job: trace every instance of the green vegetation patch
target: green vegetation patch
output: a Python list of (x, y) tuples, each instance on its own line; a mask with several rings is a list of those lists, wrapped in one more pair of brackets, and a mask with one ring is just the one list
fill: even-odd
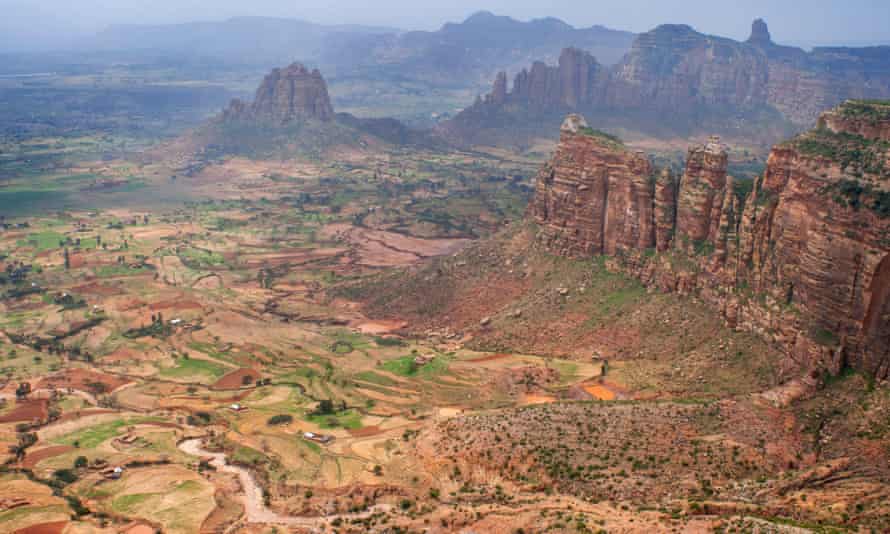
[(61, 247), (60, 242), (64, 242), (65, 238), (62, 234), (52, 231), (45, 231), (29, 235), (27, 239), (19, 242), (18, 246), (32, 246), (39, 251), (43, 251), (57, 249)]
[(822, 157), (839, 164), (841, 168), (857, 177), (866, 174), (875, 175), (883, 179), (890, 178), (890, 171), (885, 164), (885, 156), (890, 147), (890, 142), (868, 139), (861, 136), (844, 132), (834, 132), (826, 128), (820, 128), (795, 139), (791, 144), (804, 154), (816, 157)]
[(448, 358), (441, 356), (436, 356), (430, 361), (422, 365), (415, 362), (415, 355), (407, 356), (388, 361), (382, 364), (383, 369), (389, 372), (400, 376), (409, 377), (420, 376), (418, 377), (429, 378), (441, 374), (447, 370), (449, 363)]
[(219, 253), (203, 249), (193, 248), (185, 248), (178, 251), (178, 255), (183, 264), (192, 269), (203, 269), (217, 267), (225, 264), (225, 258)]
[(890, 217), (890, 191), (883, 191), (876, 189), (869, 184), (854, 180), (844, 179), (823, 188), (821, 192), (830, 194), (833, 201), (843, 206), (857, 210), (864, 206), (876, 213), (879, 217), (884, 218)]
[(123, 427), (157, 420), (157, 418), (133, 418), (131, 419), (119, 419), (85, 428), (57, 438), (53, 440), (56, 444), (76, 446), (83, 449), (87, 449), (94, 448), (103, 442), (117, 435)]
[(95, 268), (95, 273), (98, 278), (112, 278), (124, 276), (130, 276), (143, 274), (152, 270), (148, 267), (132, 267), (128, 265), (103, 265)]
[(357, 429), (362, 428), (361, 415), (357, 410), (351, 409), (341, 411), (330, 414), (308, 414), (303, 418), (307, 421), (317, 425), (323, 429), (343, 428), (348, 429)]
[(855, 119), (866, 120), (874, 124), (882, 121), (886, 121), (890, 120), (890, 100), (848, 100), (840, 106), (839, 111), (842, 116)]
[(179, 358), (175, 367), (166, 368), (161, 370), (160, 375), (172, 378), (186, 378), (200, 376), (211, 378), (220, 378), (227, 372), (226, 368), (218, 364), (205, 360), (190, 358)]
[(614, 135), (589, 127), (582, 127), (578, 129), (582, 134), (600, 139), (609, 143), (620, 146), (624, 146), (624, 142), (618, 137)]
[(112, 502), (112, 509), (116, 512), (126, 514), (131, 513), (140, 505), (150, 498), (161, 494), (153, 493), (142, 493), (138, 494), (125, 495), (115, 498)]

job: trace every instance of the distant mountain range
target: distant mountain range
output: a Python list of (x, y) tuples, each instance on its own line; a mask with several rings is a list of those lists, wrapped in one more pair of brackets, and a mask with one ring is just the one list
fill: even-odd
[(506, 144), (526, 146), (556, 127), (567, 112), (581, 112), (599, 128), (664, 137), (719, 133), (771, 143), (811, 124), (821, 112), (847, 99), (890, 98), (890, 47), (821, 47), (810, 52), (773, 43), (765, 21), (755, 20), (750, 38), (744, 42), (703, 34), (686, 25), (663, 25), (637, 36), (629, 52), (615, 66), (605, 66), (586, 50), (571, 47), (563, 51), (555, 67), (539, 61), (517, 75), (510, 89), (504, 72), (496, 77), (491, 93), (440, 127), (440, 131), (452, 140), (470, 144)]
[(319, 66), (332, 75), (371, 73), (375, 76), (393, 76), (461, 86), (488, 82), (498, 70), (514, 70), (534, 60), (554, 60), (564, 47), (575, 46), (591, 51), (606, 65), (618, 61), (630, 47), (635, 34), (599, 26), (577, 29), (558, 19), (548, 18), (524, 22), (486, 12), (478, 12), (461, 23), (447, 23), (438, 31), (403, 31), (392, 28), (357, 26), (327, 26), (299, 20), (252, 17), (235, 18), (220, 22), (198, 22), (185, 24), (148, 26), (131, 25), (111, 27), (80, 45), (87, 49), (122, 52), (133, 51), (171, 54), (177, 56), (265, 68), (298, 60)]
[(387, 35), (398, 32), (397, 29), (348, 25), (327, 26), (300, 20), (262, 17), (240, 17), (218, 22), (198, 22), (170, 25), (113, 25), (80, 45), (85, 49), (124, 52), (130, 51), (169, 54), (194, 59), (205, 59), (237, 65), (262, 66), (269, 64), (286, 64), (296, 59), (307, 61), (318, 61), (327, 46), (340, 38), (379, 35)]
[(461, 23), (447, 23), (438, 31), (430, 32), (418, 31), (396, 34), (357, 35), (340, 41), (326, 49), (322, 62), (339, 70), (374, 70), (379, 73), (396, 75), (453, 85), (490, 79), (497, 70), (516, 70), (534, 60), (555, 60), (563, 48), (572, 46), (583, 48), (596, 54), (606, 64), (617, 62), (628, 50), (636, 36), (632, 33), (596, 26), (585, 28), (576, 28), (556, 18), (546, 18), (523, 22), (504, 16), (498, 16), (488, 12), (478, 12)]

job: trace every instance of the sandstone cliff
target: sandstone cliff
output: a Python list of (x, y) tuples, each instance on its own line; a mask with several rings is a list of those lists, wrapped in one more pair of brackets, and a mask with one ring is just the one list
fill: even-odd
[(298, 62), (283, 69), (275, 68), (266, 76), (257, 90), (253, 104), (247, 104), (240, 100), (235, 99), (224, 112), (223, 120), (255, 120), (260, 122), (284, 124), (294, 121), (314, 119), (327, 122), (334, 118), (334, 112), (329, 97), (326, 83), (318, 69), (311, 71)]
[(669, 173), (656, 171), (644, 156), (626, 150), (620, 142), (590, 129), (576, 116), (566, 122), (555, 156), (541, 171), (529, 212), (540, 226), (539, 241), (554, 253), (572, 256), (608, 255), (607, 265), (633, 274), (652, 288), (697, 295), (717, 309), (730, 325), (756, 332), (782, 348), (788, 356), (782, 367), (790, 374), (803, 370), (837, 372), (848, 366), (884, 379), (890, 375), (890, 146), (887, 136), (890, 105), (862, 101), (847, 103), (821, 117), (818, 128), (773, 148), (765, 172), (746, 199), (736, 195), (732, 179), (726, 175), (726, 151), (716, 138), (689, 151), (685, 172), (676, 186)]
[(890, 98), (890, 47), (852, 48), (817, 48), (810, 52), (773, 43), (765, 22), (758, 19), (752, 26), (751, 38), (744, 42), (703, 34), (685, 25), (663, 25), (638, 36), (624, 59), (611, 67), (602, 67), (593, 56), (577, 49), (564, 49), (557, 66), (550, 67), (539, 61), (517, 75), (510, 89), (505, 74), (498, 75), (491, 94), (475, 103), (440, 129), (453, 139), (477, 143), (499, 144), (506, 133), (495, 130), (499, 126), (522, 133), (508, 124), (512, 116), (533, 117), (544, 129), (551, 126), (543, 117), (579, 112), (597, 118), (598, 123), (617, 126), (649, 135), (672, 135), (711, 131), (773, 142), (788, 135), (792, 128), (802, 129), (812, 124), (820, 112), (851, 98)]

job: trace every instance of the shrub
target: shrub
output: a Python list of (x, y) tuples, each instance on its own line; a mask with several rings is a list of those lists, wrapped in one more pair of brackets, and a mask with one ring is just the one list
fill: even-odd
[(293, 420), (292, 416), (288, 414), (280, 414), (270, 417), (267, 421), (268, 426), (276, 426), (290, 424)]
[(60, 469), (53, 472), (53, 477), (65, 484), (70, 484), (74, 482), (78, 479), (78, 475), (73, 470), (69, 469)]

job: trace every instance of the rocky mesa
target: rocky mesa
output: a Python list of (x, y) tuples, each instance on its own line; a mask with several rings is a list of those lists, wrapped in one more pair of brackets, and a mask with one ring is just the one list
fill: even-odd
[(299, 63), (294, 63), (285, 68), (275, 68), (265, 77), (256, 92), (254, 101), (250, 104), (238, 99), (233, 100), (223, 114), (224, 120), (256, 120), (264, 122), (274, 122), (283, 124), (296, 120), (316, 119), (322, 121), (331, 121), (335, 116), (328, 93), (327, 84), (317, 68), (311, 71)]
[(541, 169), (529, 213), (540, 226), (539, 240), (549, 251), (566, 256), (607, 255), (610, 268), (634, 275), (652, 289), (697, 295), (719, 312), (729, 325), (758, 333), (782, 349), (788, 357), (782, 366), (788, 377), (801, 372), (837, 373), (848, 366), (882, 379), (890, 376), (890, 158), (890, 141), (887, 136), (890, 105), (880, 102), (850, 101), (822, 115), (816, 128), (773, 148), (765, 171), (746, 196), (739, 193), (727, 171), (727, 154), (718, 137), (689, 150), (685, 171), (677, 181), (669, 172), (656, 170), (645, 155), (627, 150), (619, 140), (589, 128), (580, 116), (570, 116), (562, 127), (560, 144), (552, 160)]
[(333, 148), (356, 149), (362, 150), (375, 145), (429, 145), (434, 142), (431, 136), (409, 128), (397, 120), (386, 118), (360, 118), (347, 113), (336, 113), (332, 104), (325, 79), (318, 69), (309, 69), (301, 63), (294, 63), (284, 68), (275, 68), (263, 78), (251, 103), (236, 98), (216, 117), (197, 130), (190, 140), (208, 154), (239, 154), (251, 157), (264, 156), (288, 157), (298, 155), (317, 156)]

